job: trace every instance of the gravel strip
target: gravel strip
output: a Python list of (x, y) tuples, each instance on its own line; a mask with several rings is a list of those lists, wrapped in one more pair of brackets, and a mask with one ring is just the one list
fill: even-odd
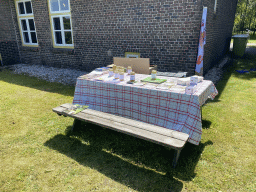
[(17, 64), (16, 65), (12, 65), (11, 68), (15, 74), (24, 74), (35, 77), (51, 82), (55, 82), (60, 83), (66, 85), (75, 85), (77, 77), (89, 73), (85, 71), (80, 71), (72, 69), (63, 69), (38, 65), (37, 65)]
[[(70, 69), (63, 69), (57, 68), (38, 65), (18, 64), (10, 66), (9, 68), (16, 74), (24, 74), (35, 77), (51, 82), (57, 82), (66, 85), (75, 85), (77, 77), (88, 73), (89, 72)], [(223, 72), (222, 67), (231, 60), (227, 57), (220, 62), (220, 63), (217, 67), (213, 67), (204, 77), (205, 80), (210, 80), (216, 85), (219, 80), (221, 79)]]

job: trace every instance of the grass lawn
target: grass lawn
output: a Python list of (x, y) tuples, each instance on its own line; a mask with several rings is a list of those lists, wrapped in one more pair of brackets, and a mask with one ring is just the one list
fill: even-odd
[(16, 75), (7, 70), (0, 71), (0, 163), (0, 191), (108, 191), (153, 191), (157, 192), (200, 191), (256, 191), (256, 160), (255, 149), (256, 143), (255, 139), (256, 135), (256, 72), (251, 72), (247, 74), (238, 74), (235, 69), (248, 69), (256, 67), (256, 58), (245, 58), (235, 60), (233, 67), (227, 67), (227, 71), (222, 81), (218, 83), (217, 87), (219, 94), (215, 100), (208, 102), (203, 108), (203, 133), (200, 145), (196, 146), (188, 143), (182, 151), (176, 170), (171, 168), (173, 151), (164, 147), (90, 124), (84, 125), (79, 133), (71, 133), (72, 119), (60, 117), (51, 111), (52, 108), (62, 104), (72, 102), (74, 91), (74, 87), (44, 81), (23, 75)]

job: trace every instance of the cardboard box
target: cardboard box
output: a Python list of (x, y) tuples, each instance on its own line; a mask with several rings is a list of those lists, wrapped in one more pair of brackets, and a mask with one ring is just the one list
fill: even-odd
[[(136, 73), (141, 74), (151, 74), (152, 69), (153, 70), (157, 70), (157, 66), (150, 66), (150, 62), (149, 58), (128, 58), (114, 57), (113, 59), (114, 61), (114, 65), (118, 66), (122, 66), (126, 68), (129, 66), (131, 66), (133, 71)], [(113, 64), (112, 65), (108, 65), (111, 67)]]

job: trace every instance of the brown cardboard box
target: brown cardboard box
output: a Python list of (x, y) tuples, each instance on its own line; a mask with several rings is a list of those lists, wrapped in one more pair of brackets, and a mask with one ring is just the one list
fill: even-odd
[[(150, 62), (149, 58), (128, 58), (114, 57), (114, 63), (117, 66), (122, 66), (126, 68), (129, 66), (131, 66), (133, 71), (136, 73), (143, 74), (151, 74), (152, 69), (153, 70), (157, 70), (157, 66), (150, 66)], [(111, 67), (114, 64), (110, 65), (107, 67)]]

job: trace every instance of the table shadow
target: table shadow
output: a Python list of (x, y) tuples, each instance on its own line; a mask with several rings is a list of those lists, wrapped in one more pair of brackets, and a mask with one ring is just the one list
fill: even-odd
[(209, 129), (212, 123), (210, 122), (212, 121), (204, 120), (202, 118), (202, 129)]
[(55, 150), (77, 161), (82, 165), (95, 169), (110, 178), (116, 181), (139, 191), (181, 191), (183, 187), (183, 183), (178, 180), (190, 181), (196, 176), (195, 172), (195, 168), (205, 147), (213, 142), (209, 141), (205, 143), (201, 143), (197, 146), (187, 143), (182, 152), (176, 168), (172, 168), (172, 159), (174, 154), (174, 150), (140, 139), (135, 138), (131, 136), (120, 133), (94, 125), (88, 123), (81, 127), (81, 129), (77, 132), (71, 132), (71, 126), (66, 128), (66, 135), (59, 134), (45, 142), (45, 146)]

